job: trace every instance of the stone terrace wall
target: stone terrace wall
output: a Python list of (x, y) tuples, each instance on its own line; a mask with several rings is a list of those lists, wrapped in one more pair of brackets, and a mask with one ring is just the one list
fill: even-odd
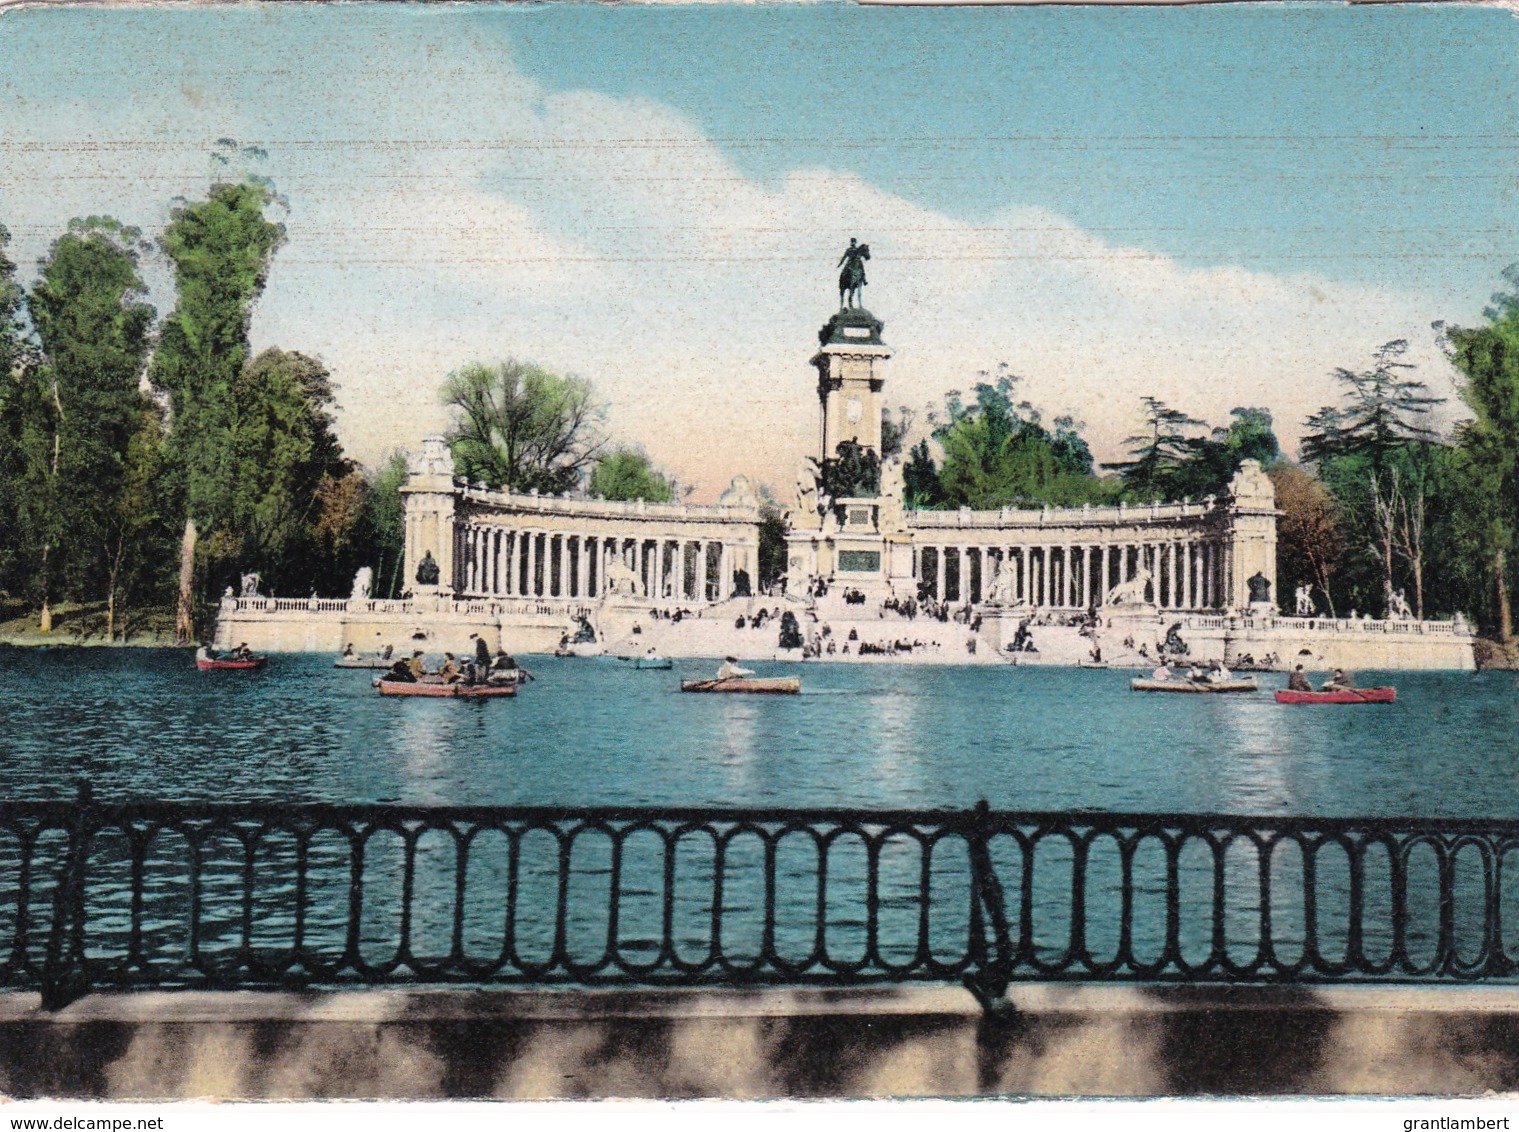
[(933, 987), (850, 991), (693, 992), (365, 991), (330, 994), (184, 993), (90, 996), (53, 1015), (40, 1013), (35, 994), (0, 994), (0, 1092), (15, 1097), (153, 1098), (433, 1098), (742, 1097), (1245, 1094), (1475, 1094), (1519, 1088), (1519, 992), (1513, 989), (1344, 987), (1331, 989), (1180, 987), (1031, 987), (1014, 987), (1009, 1012), (989, 1018), (962, 989)]

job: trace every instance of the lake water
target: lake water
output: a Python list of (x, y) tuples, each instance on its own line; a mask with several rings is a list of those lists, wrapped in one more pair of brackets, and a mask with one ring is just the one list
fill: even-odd
[[(1396, 705), (1343, 707), (1277, 705), (1266, 691), (1237, 697), (1132, 694), (1127, 670), (755, 663), (760, 674), (801, 673), (805, 691), (797, 697), (683, 696), (678, 680), (712, 673), (716, 662), (678, 662), (675, 671), (635, 671), (613, 660), (523, 658), (537, 678), (515, 700), (478, 703), (381, 698), (370, 687), (372, 672), (334, 669), (328, 656), (280, 655), (263, 672), (196, 672), (187, 653), (155, 650), (0, 648), (0, 772), (6, 799), (70, 797), (78, 779), (89, 778), (101, 799), (487, 804), (958, 807), (986, 799), (996, 808), (1372, 816), (1519, 817), (1519, 681), (1512, 673), (1357, 673), (1362, 684), (1396, 683)], [(1278, 688), (1285, 677), (1267, 673), (1262, 684)]]
[[(710, 674), (715, 663), (685, 662), (672, 671), (635, 671), (613, 660), (524, 659), (537, 677), (516, 699), (478, 702), (380, 698), (368, 672), (333, 669), (330, 656), (276, 656), (265, 671), (199, 673), (183, 651), (0, 649), (0, 798), (65, 799), (87, 778), (101, 800), (169, 801), (901, 808), (967, 807), (984, 798), (996, 809), (1203, 812), (1302, 816), (1519, 817), (1519, 684), (1513, 674), (1396, 673), (1396, 705), (1288, 708), (1268, 695), (1180, 696), (1132, 694), (1129, 670), (755, 663), (760, 673), (802, 673), (800, 697), (683, 696), (680, 677)], [(436, 829), (416, 837), (412, 879), (400, 831), (376, 828), (357, 846), (334, 828), (315, 833), (303, 850), (289, 834), (211, 833), (193, 849), (182, 832), (161, 831), (143, 851), (142, 931), (133, 940), (133, 849), (116, 831), (94, 839), (85, 883), (90, 954), (179, 980), (255, 953), (280, 966), (372, 963), (376, 972), (415, 967), (416, 956), (483, 978), (605, 977), (610, 955), (707, 971), (713, 956), (774, 954), (814, 974), (842, 954), (913, 966), (930, 950), (950, 963), (966, 952), (971, 891), (965, 842), (954, 837), (937, 848), (891, 835), (872, 866), (857, 835), (822, 845), (800, 830), (773, 841), (775, 932), (767, 934), (766, 849), (752, 832), (719, 849), (709, 830), (675, 835), (669, 857), (652, 831), (633, 834), (615, 857), (599, 826), (563, 839), (546, 825), (510, 844), (497, 829), (465, 844)], [(1392, 955), (1398, 938), (1431, 965), (1440, 936), (1439, 863), (1427, 843), (1407, 856), (1407, 931), (1395, 929), (1391, 855), (1368, 848), (1361, 933), (1369, 954)], [(31, 895), (24, 895), (19, 829), (0, 829), (0, 939), (13, 940), (25, 904), (32, 934), (0, 959), (0, 981), (25, 985), (40, 958), (65, 839), (56, 829), (36, 842)], [(1031, 940), (1047, 961), (1072, 941), (1072, 841), (1050, 841), (1027, 857), (1001, 855), (991, 862), (1011, 895), (1027, 870)], [(1229, 848), (1218, 876), (1231, 954), (1246, 962), (1263, 943), (1262, 861), (1243, 840)], [(1133, 852), (1130, 942), (1140, 963), (1160, 956), (1166, 935), (1167, 863), (1161, 839), (1150, 836)], [(1085, 864), (1086, 944), (1116, 956), (1125, 899), (1117, 842), (1097, 838)], [(1213, 950), (1215, 871), (1197, 839), (1178, 856), (1179, 947), (1199, 963)], [(1309, 922), (1302, 854), (1286, 843), (1271, 855), (1270, 946), (1301, 955)], [(1454, 853), (1453, 927), (1468, 957), (1490, 937), (1482, 855), (1472, 846)], [(1319, 937), (1344, 954), (1352, 899), (1343, 848), (1331, 844), (1318, 859)], [(1519, 847), (1503, 851), (1502, 937), (1509, 954), (1519, 956)], [(864, 915), (871, 869), (879, 879), (876, 927)], [(349, 880), (362, 873), (363, 911), (350, 906)]]

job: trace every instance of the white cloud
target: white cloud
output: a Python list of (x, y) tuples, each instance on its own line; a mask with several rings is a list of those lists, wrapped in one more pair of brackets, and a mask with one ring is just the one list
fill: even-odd
[[(942, 215), (829, 167), (803, 167), (769, 184), (744, 176), (692, 122), (661, 104), (582, 91), (548, 94), (511, 70), (495, 44), (459, 35), (442, 20), (425, 25), (415, 58), (447, 53), (447, 69), (392, 78), (361, 55), (291, 68), (267, 104), (187, 75), (177, 87), (144, 89), (129, 111), (70, 104), (63, 119), (88, 138), (141, 138), (145, 121), (163, 141), (101, 154), (65, 147), (7, 150), (9, 175), (0, 200), (26, 262), (74, 212), (109, 211), (149, 228), (162, 224), (169, 195), (195, 191), (209, 141), (225, 133), (267, 145), (272, 176), (292, 200), (288, 234), (255, 321), (255, 340), (321, 354), (341, 385), (341, 424), (348, 449), (370, 461), (443, 423), (435, 392), (443, 375), (464, 362), (513, 354), (591, 377), (612, 407), (612, 426), (711, 497), (737, 472), (784, 487), (797, 458), (815, 444), (814, 332), (836, 305), (834, 260), (851, 235), (873, 247), (867, 298), (897, 352), (886, 392), (891, 405), (935, 402), (1002, 360), (1027, 379), (1021, 393), (1050, 412), (1072, 411), (1086, 422), (1095, 449), (1108, 456), (1132, 429), (1139, 396), (1151, 393), (1194, 415), (1221, 423), (1236, 404), (1270, 407), (1287, 439), (1308, 412), (1338, 395), (1326, 376), (1335, 365), (1360, 366), (1384, 339), (1411, 337), (1424, 378), (1448, 394), (1447, 367), (1420, 339), (1431, 318), (1451, 313), (1430, 296), (1224, 267), (1191, 268), (1141, 248), (1116, 246), (1045, 210), (1012, 206), (979, 223)], [(333, 103), (334, 88), (360, 93)]]

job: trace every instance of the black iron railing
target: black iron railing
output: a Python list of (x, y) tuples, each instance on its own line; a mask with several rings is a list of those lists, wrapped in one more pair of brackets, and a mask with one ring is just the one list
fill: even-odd
[(49, 1007), (96, 988), (336, 986), (358, 984), (845, 984), (902, 981), (963, 981), (989, 1003), (1013, 980), (1119, 980), (1211, 982), (1440, 981), (1511, 978), (1519, 961), (1519, 821), (1260, 818), (1213, 815), (911, 811), (100, 804), (84, 789), (75, 802), (0, 804), (0, 987), (40, 988)]

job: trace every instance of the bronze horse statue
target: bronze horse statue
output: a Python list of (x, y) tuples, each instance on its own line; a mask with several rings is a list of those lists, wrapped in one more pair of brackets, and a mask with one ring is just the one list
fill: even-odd
[(839, 262), (843, 269), (839, 278), (840, 307), (861, 307), (861, 289), (867, 283), (863, 263), (871, 257), (868, 245), (858, 244), (855, 239), (851, 238), (849, 247), (843, 254)]

